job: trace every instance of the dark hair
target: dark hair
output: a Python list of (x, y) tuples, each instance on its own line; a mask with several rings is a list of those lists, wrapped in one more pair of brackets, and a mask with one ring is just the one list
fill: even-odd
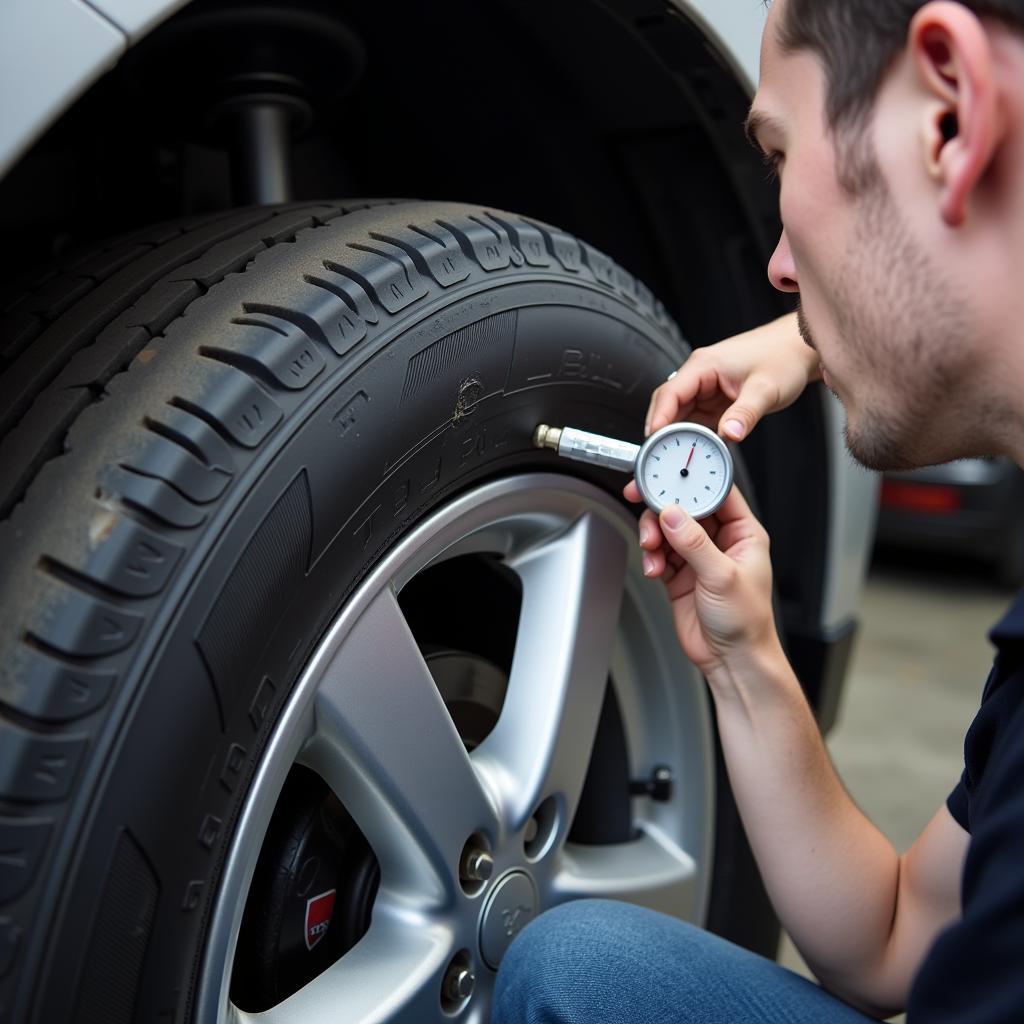
[[(827, 83), (826, 114), (833, 129), (861, 126), (870, 111), (884, 75), (905, 45), (910, 22), (927, 0), (787, 0), (778, 28), (781, 47), (790, 50), (806, 49), (818, 55), (825, 69)], [(957, 0), (980, 17), (989, 16), (1024, 30), (1024, 0)]]

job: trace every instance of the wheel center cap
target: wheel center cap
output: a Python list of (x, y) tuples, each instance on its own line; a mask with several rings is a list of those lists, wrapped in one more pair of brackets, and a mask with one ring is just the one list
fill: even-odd
[(494, 886), (488, 899), (481, 919), (480, 936), (480, 946), (483, 959), (492, 969), (497, 969), (505, 953), (515, 937), (538, 914), (538, 897), (532, 879), (523, 871), (512, 871), (501, 878)]

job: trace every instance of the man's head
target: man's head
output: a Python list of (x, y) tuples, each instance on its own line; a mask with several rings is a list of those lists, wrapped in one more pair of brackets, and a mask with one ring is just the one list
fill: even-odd
[(931, 0), (775, 0), (762, 46), (762, 78), (747, 128), (757, 144), (779, 168), (784, 232), (768, 271), (775, 286), (800, 293), (804, 335), (820, 352), (828, 380), (847, 406), (849, 447), (860, 460), (879, 469), (924, 464), (986, 450), (1024, 456), (1024, 356), (1023, 303), (1013, 285), (1024, 259), (1024, 0)]

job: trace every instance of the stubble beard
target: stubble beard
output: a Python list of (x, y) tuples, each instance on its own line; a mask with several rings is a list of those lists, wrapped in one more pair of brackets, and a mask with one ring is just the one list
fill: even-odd
[[(963, 306), (955, 290), (911, 234), (881, 177), (857, 199), (862, 205), (855, 235), (832, 285), (832, 305), (841, 345), (846, 349), (843, 365), (851, 370), (843, 381), (856, 407), (856, 426), (852, 426), (848, 414), (843, 436), (853, 459), (870, 470), (883, 471), (912, 469), (958, 456), (959, 452), (943, 455), (930, 445), (937, 433), (930, 428), (937, 415), (950, 410), (966, 345)], [(817, 349), (811, 330), (801, 309), (798, 320), (804, 340)]]

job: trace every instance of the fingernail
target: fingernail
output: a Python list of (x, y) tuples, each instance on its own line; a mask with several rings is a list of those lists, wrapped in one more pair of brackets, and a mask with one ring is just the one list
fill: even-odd
[(684, 523), (686, 517), (682, 510), (674, 505), (670, 505), (662, 513), (662, 522), (667, 528), (674, 531), (679, 529)]
[(648, 420), (644, 426), (644, 437), (649, 436), (650, 432), (650, 424)]
[(743, 434), (743, 425), (739, 420), (731, 419), (726, 421), (724, 429), (727, 434), (737, 440), (742, 438)]
[(649, 555), (645, 555), (643, 559), (643, 571), (645, 576), (651, 576), (655, 570), (655, 564), (653, 558)]
[(641, 545), (646, 544), (650, 536), (649, 530), (644, 526), (640, 531), (640, 541)]

